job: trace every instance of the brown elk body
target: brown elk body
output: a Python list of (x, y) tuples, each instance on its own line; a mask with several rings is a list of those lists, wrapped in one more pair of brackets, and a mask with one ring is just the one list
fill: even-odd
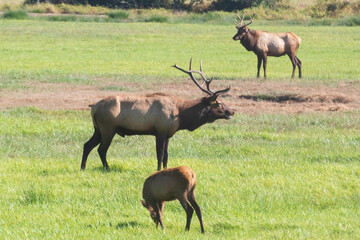
[[(109, 147), (115, 134), (118, 134), (123, 137), (127, 135), (152, 135), (156, 137), (156, 148), (158, 164), (157, 170), (161, 170), (161, 164), (167, 169), (168, 151), (168, 146), (169, 140), (177, 131), (185, 129), (192, 131), (196, 129), (204, 124), (213, 122), (218, 119), (230, 119), (234, 112), (227, 106), (219, 100), (219, 95), (230, 90), (230, 87), (224, 90), (220, 90), (214, 93), (210, 91), (209, 86), (210, 82), (199, 72), (191, 70), (191, 60), (190, 62), (190, 70), (186, 71), (175, 65), (174, 67), (189, 74), (196, 85), (203, 91), (210, 95), (196, 100), (187, 100), (166, 94), (162, 93), (157, 93), (133, 96), (129, 95), (115, 96), (110, 96), (91, 106), (91, 112), (94, 128), (93, 136), (84, 145), (81, 169), (85, 169), (88, 156), (92, 149), (99, 145), (98, 152), (104, 168), (109, 169), (106, 158), (106, 154)], [(207, 90), (202, 88), (193, 76), (193, 73), (199, 73), (203, 79), (207, 86)]]
[(293, 33), (289, 32), (283, 33), (271, 33), (266, 31), (250, 30), (247, 26), (253, 22), (254, 14), (249, 24), (243, 25), (243, 18), (238, 17), (241, 21), (240, 23), (236, 22), (236, 27), (238, 31), (233, 37), (234, 41), (240, 40), (240, 42), (248, 51), (252, 51), (256, 54), (258, 59), (257, 72), (257, 77), (259, 77), (260, 69), (263, 61), (264, 77), (266, 78), (267, 57), (270, 56), (280, 57), (278, 56), (288, 55), (292, 63), (293, 67), (292, 78), (294, 78), (295, 71), (297, 65), (299, 70), (299, 78), (301, 78), (301, 63), (300, 59), (296, 56), (301, 40), (301, 39)]
[(149, 177), (148, 177), (144, 183), (143, 190), (143, 200), (141, 200), (143, 206), (149, 210), (151, 218), (152, 218), (158, 227), (159, 222), (163, 229), (165, 229), (162, 218), (165, 201), (179, 200), (186, 213), (187, 219), (185, 230), (189, 230), (194, 209), (200, 222), (201, 232), (204, 233), (203, 219), (202, 218), (201, 210), (195, 199), (194, 191), (196, 184), (196, 176), (192, 169), (186, 166), (177, 167), (177, 168), (165, 169), (154, 173)]

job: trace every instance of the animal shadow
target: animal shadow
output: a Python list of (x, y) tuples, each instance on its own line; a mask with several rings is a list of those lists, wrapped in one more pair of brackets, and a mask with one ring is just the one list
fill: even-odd
[(123, 222), (119, 222), (116, 226), (117, 229), (132, 228), (141, 226), (141, 224), (135, 221), (125, 221)]
[(121, 166), (117, 165), (112, 165), (108, 170), (101, 166), (97, 167), (94, 168), (93, 171), (105, 173), (112, 173), (110, 172), (122, 173), (127, 171), (129, 170)]

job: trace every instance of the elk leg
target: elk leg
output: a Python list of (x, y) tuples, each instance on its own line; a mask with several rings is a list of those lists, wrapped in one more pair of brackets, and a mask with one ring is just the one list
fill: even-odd
[(192, 217), (194, 211), (187, 199), (185, 197), (181, 197), (180, 199), (179, 197), (179, 200), (186, 213), (187, 218), (185, 230), (189, 231), (190, 227), (190, 225)]
[(115, 134), (115, 132), (113, 129), (109, 129), (106, 131), (102, 131), (101, 133), (101, 137), (102, 137), (100, 145), (98, 149), (98, 153), (102, 162), (103, 166), (106, 170), (109, 170), (109, 167), (106, 158), (107, 151)]
[(86, 166), (86, 164), (88, 156), (92, 150), (94, 148), (100, 143), (101, 139), (101, 135), (99, 131), (100, 130), (95, 129), (95, 130), (92, 137), (85, 143), (83, 149), (83, 153), (81, 167), (82, 170), (85, 170)]
[(167, 168), (168, 154), (168, 148), (169, 138), (166, 138), (165, 143), (164, 149), (163, 164), (163, 168), (165, 169)]
[(164, 159), (164, 153), (167, 137), (164, 135), (157, 135), (156, 138), (156, 148), (158, 164), (158, 169), (156, 170), (161, 170), (161, 166)]
[(165, 201), (161, 201), (163, 202), (159, 202), (159, 206), (161, 215), (163, 214), (164, 204), (165, 206)]
[(295, 55), (296, 62), (297, 60), (297, 64), (299, 71), (299, 78), (301, 78), (302, 77), (301, 68), (302, 63), (300, 59), (296, 56)]
[(158, 202), (157, 201), (154, 205), (153, 203), (154, 210), (156, 213), (158, 224), (157, 222), (157, 226), (160, 221), (160, 226), (161, 226), (163, 230), (165, 230), (165, 226), (164, 226), (162, 218), (162, 214), (160, 210)]
[(258, 68), (257, 74), (257, 78), (259, 78), (260, 70), (262, 61), (262, 57), (258, 55), (258, 57), (257, 55), (258, 59), (257, 70)]
[(295, 58), (295, 56), (289, 55), (288, 55), (292, 63), (293, 67), (292, 78), (294, 78), (296, 68), (297, 62)]
[[(158, 206), (160, 215), (161, 216), (161, 220), (162, 222), (163, 211), (165, 203), (165, 201), (160, 201), (162, 202), (156, 202), (157, 206)], [(159, 221), (157, 221), (157, 226), (158, 228)]]
[(200, 223), (201, 228), (201, 232), (203, 233), (205, 232), (204, 230), (203, 221), (202, 217), (201, 210), (195, 199), (194, 188), (190, 191), (190, 192), (188, 197), (189, 201), (191, 204), (193, 208), (194, 208)]
[(268, 55), (264, 54), (263, 59), (263, 64), (264, 74), (264, 78), (266, 78), (266, 74), (267, 60), (267, 56)]

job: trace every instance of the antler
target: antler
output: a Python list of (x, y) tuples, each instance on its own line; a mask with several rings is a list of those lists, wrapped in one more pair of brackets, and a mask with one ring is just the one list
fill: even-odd
[(234, 22), (236, 26), (238, 28), (249, 25), (253, 22), (255, 14), (254, 12), (250, 22), (244, 25), (243, 26), (243, 21), (245, 16), (245, 12), (243, 12), (243, 16), (241, 19), (239, 15), (237, 15), (237, 17), (240, 21), (239, 23), (236, 18)]
[[(200, 90), (208, 94), (209, 95), (217, 95), (228, 92), (230, 89), (230, 85), (228, 88), (221, 90), (215, 92), (215, 93), (210, 90), (210, 84), (213, 79), (213, 77), (209, 80), (207, 80), (202, 71), (202, 61), (200, 61), (200, 71), (195, 71), (191, 69), (192, 59), (190, 59), (189, 70), (190, 71), (187, 71), (179, 67), (175, 64), (176, 65), (172, 66), (181, 71), (188, 74), (196, 85), (200, 88)], [(193, 75), (193, 73), (196, 73), (200, 75), (203, 81), (204, 82), (200, 85), (196, 79)], [(207, 89), (202, 88), (202, 86), (200, 86), (205, 82)]]

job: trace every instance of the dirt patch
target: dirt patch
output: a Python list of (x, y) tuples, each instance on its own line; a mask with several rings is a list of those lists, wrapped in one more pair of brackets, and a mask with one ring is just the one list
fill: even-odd
[[(287, 82), (253, 81), (248, 81), (241, 80), (237, 81), (231, 81), (231, 92), (222, 96), (223, 101), (238, 113), (260, 114), (261, 113), (283, 113), (287, 114), (311, 112), (346, 111), (360, 110), (360, 87), (358, 84), (346, 83), (341, 83), (335, 86), (315, 85)], [(109, 95), (116, 94), (121, 94), (130, 90), (134, 94), (142, 94), (154, 92), (163, 92), (172, 94), (187, 99), (194, 99), (202, 96), (202, 92), (187, 79), (182, 80), (177, 83), (162, 83), (151, 85), (144, 85), (135, 83), (113, 82), (106, 80), (99, 80), (97, 85), (79, 85), (63, 83), (53, 83), (31, 82), (26, 85), (29, 88), (13, 90), (4, 89), (0, 91), (0, 110), (26, 106), (32, 106), (49, 110), (78, 110), (89, 109), (88, 105), (96, 102)], [(228, 85), (229, 81), (223, 80), (218, 80), (213, 83), (213, 89), (219, 89), (224, 88)]]

